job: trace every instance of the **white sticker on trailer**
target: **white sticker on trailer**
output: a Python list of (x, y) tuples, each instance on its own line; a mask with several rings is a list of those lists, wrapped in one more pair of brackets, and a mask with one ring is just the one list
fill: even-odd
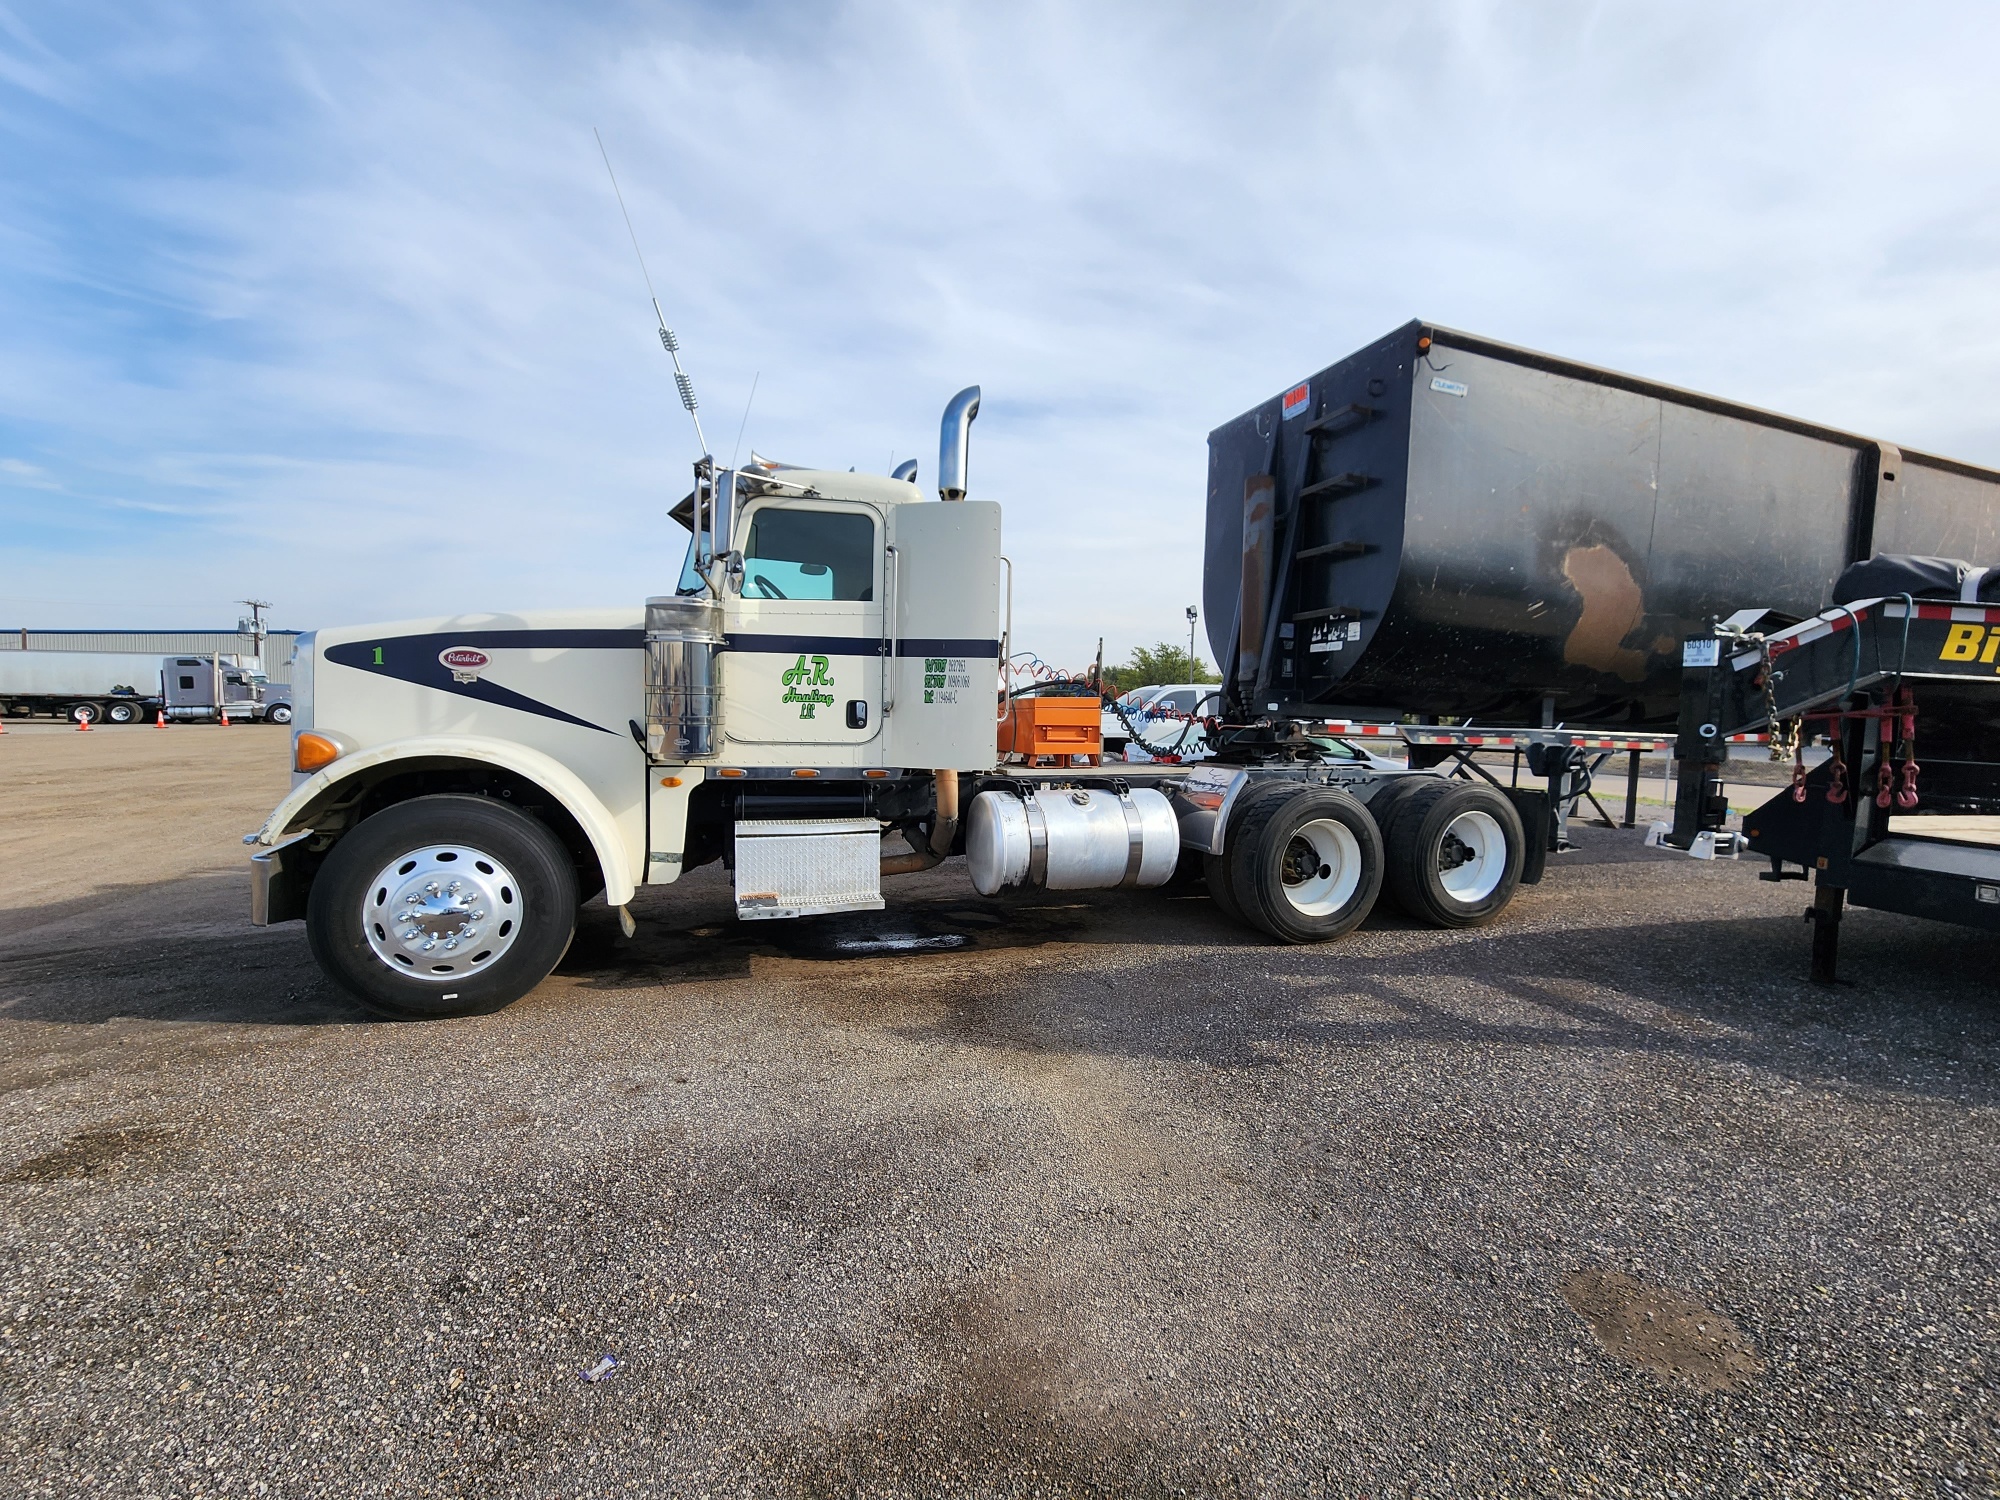
[(1468, 394), (1468, 387), (1463, 383), (1435, 376), (1430, 383), (1430, 387), (1433, 391), (1461, 398)]
[(1719, 641), (1714, 639), (1684, 641), (1683, 645), (1682, 662), (1683, 667), (1716, 667), (1719, 662)]

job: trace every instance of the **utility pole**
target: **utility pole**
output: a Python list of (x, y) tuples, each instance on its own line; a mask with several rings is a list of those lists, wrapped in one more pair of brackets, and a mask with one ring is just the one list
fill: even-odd
[(252, 610), (248, 632), (243, 629), (243, 621), (239, 620), (239, 634), (249, 634), (253, 644), (253, 653), (258, 663), (258, 670), (263, 670), (264, 644), (266, 633), (262, 613), (272, 607), (271, 602), (257, 599), (246, 599), (237, 601)]
[(1195, 606), (1191, 605), (1186, 608), (1186, 617), (1189, 623), (1189, 647), (1188, 656), (1190, 681), (1196, 680), (1197, 663), (1195, 656), (1195, 640), (1198, 612)]

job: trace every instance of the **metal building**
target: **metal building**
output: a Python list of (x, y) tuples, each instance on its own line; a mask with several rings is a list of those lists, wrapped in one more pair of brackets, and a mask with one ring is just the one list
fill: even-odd
[[(128, 652), (164, 655), (217, 653), (255, 656), (258, 641), (250, 632), (234, 630), (41, 630), (23, 627), (0, 632), (0, 650), (68, 650), (90, 652)], [(264, 645), (264, 668), (270, 682), (290, 684), (294, 645), (300, 630), (267, 629)]]

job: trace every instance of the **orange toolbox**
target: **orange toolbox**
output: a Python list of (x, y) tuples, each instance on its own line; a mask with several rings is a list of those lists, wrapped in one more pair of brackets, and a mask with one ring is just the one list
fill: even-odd
[(1007, 713), (998, 726), (998, 752), (1004, 757), (1020, 757), (1033, 766), (1048, 758), (1060, 761), (1083, 758), (1093, 765), (1102, 763), (1101, 706), (1095, 694), (1088, 696), (1033, 695), (1010, 699)]

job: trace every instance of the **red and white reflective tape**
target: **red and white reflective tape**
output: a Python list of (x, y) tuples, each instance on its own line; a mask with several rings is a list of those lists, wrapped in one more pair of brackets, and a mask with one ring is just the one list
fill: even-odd
[(1675, 738), (1670, 735), (1596, 735), (1556, 731), (1532, 733), (1470, 732), (1431, 726), (1400, 726), (1400, 735), (1412, 744), (1480, 749), (1517, 749), (1540, 743), (1603, 751), (1655, 751), (1670, 746)]

